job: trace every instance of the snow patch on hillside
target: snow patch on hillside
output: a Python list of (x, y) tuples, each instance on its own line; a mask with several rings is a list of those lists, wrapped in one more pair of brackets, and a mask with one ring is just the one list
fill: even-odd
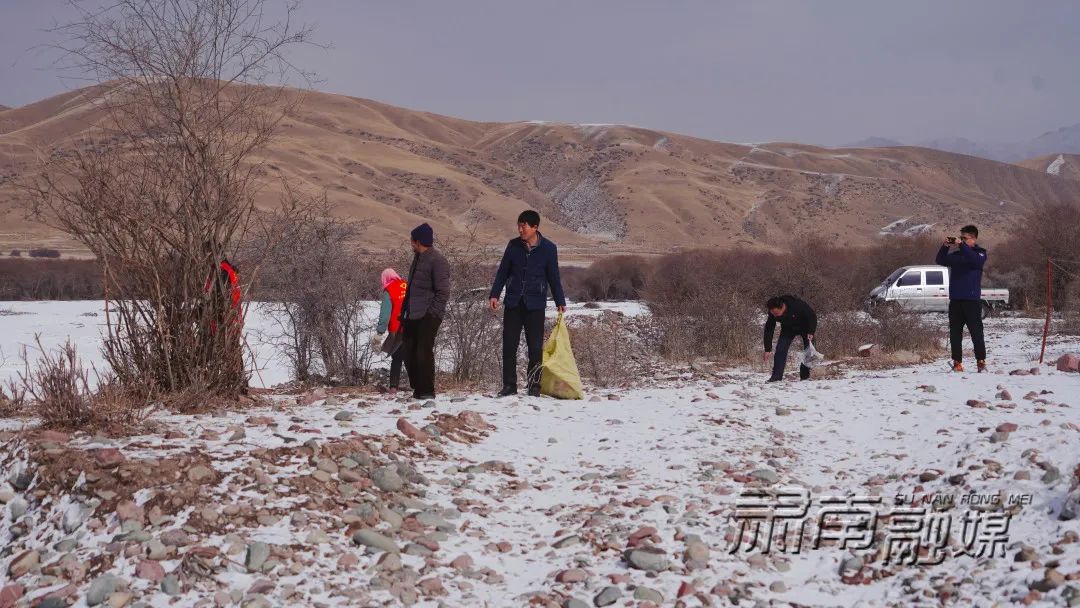
[(1051, 175), (1060, 176), (1061, 169), (1065, 162), (1064, 155), (1058, 155), (1058, 157), (1047, 167), (1046, 172)]
[(916, 224), (904, 227), (911, 219), (911, 217), (906, 217), (891, 223), (885, 226), (879, 231), (879, 235), (886, 236), (917, 236), (929, 232), (936, 223)]

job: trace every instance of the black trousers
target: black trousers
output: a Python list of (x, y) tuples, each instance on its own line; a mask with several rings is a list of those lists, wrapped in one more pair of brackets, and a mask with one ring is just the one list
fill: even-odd
[[(802, 334), (784, 333), (782, 331), (775, 346), (773, 368), (770, 380), (782, 380), (790, 347), (797, 334), (802, 338), (803, 349), (807, 348), (809, 344), (808, 334)], [(804, 365), (800, 364), (800, 380), (807, 380), (810, 376), (810, 368)]]
[(413, 392), (414, 397), (435, 395), (434, 384), (435, 370), (434, 347), (435, 338), (442, 320), (430, 313), (419, 319), (408, 319), (403, 322), (403, 342), (400, 350)]
[(544, 309), (532, 311), (526, 309), (523, 303), (513, 307), (507, 307), (504, 311), (502, 365), (504, 388), (517, 389), (517, 354), (521, 333), (524, 328), (528, 355), (527, 382), (529, 387), (539, 386), (541, 369), (545, 313)]
[(389, 372), (389, 388), (399, 389), (403, 360), (403, 356), (401, 353), (401, 347), (400, 349), (391, 356), (391, 362)]
[(982, 317), (982, 302), (978, 300), (949, 300), (949, 322), (951, 353), (953, 361), (962, 361), (963, 347), (963, 329), (966, 324), (974, 347), (975, 356), (977, 360), (985, 360), (986, 354)]

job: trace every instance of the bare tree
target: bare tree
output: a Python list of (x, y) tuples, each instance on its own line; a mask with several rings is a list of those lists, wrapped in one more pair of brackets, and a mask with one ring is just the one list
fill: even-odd
[[(293, 24), (294, 4), (289, 3), (281, 20), (268, 23), (266, 0), (114, 0), (98, 11), (79, 7), (80, 19), (56, 30), (69, 41), (64, 47), (71, 66), (97, 79), (94, 102), (100, 109), (100, 120), (75, 148), (44, 151), (42, 173), (28, 186), (37, 216), (73, 235), (102, 261), (106, 294), (105, 356), (121, 384), (153, 393), (203, 391), (236, 396), (247, 384), (240, 327), (243, 312), (231, 303), (232, 284), (219, 267), (257, 218), (254, 199), (265, 171), (254, 157), (273, 137), (281, 120), (301, 99), (300, 92), (276, 86), (298, 71), (287, 61), (286, 50), (309, 39), (310, 29)], [(255, 267), (239, 272), (245, 288), (255, 276)]]
[(374, 268), (375, 260), (361, 256), (357, 247), (359, 236), (366, 223), (334, 217), (324, 195), (302, 206), (299, 214), (275, 216), (281, 226), (269, 233), (282, 236), (272, 243), (256, 239), (252, 248), (264, 251), (268, 271), (261, 278), (259, 287), (266, 300), (264, 307), (277, 323), (278, 329), (271, 339), (290, 361), (295, 378), (303, 382), (316, 379), (328, 382), (359, 385), (369, 382), (374, 351), (365, 338), (373, 331), (375, 322), (364, 309), (377, 272)]

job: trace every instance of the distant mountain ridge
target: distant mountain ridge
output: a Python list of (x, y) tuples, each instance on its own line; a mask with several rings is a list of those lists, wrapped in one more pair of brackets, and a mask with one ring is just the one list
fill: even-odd
[[(366, 99), (311, 91), (299, 98), (301, 103), (281, 124), (280, 136), (260, 155), (267, 180), (257, 202), (266, 209), (280, 204), (281, 181), (310, 192), (324, 192), (339, 214), (367, 221), (362, 246), (376, 250), (401, 246), (410, 229), (425, 220), (435, 226), (438, 239), (475, 233), (484, 245), (500, 248), (514, 232), (514, 220), (523, 209), (536, 208), (543, 216), (542, 232), (560, 245), (560, 254), (585, 258), (614, 253), (662, 253), (681, 248), (739, 246), (785, 248), (812, 234), (854, 245), (871, 243), (887, 235), (935, 231), (972, 222), (985, 229), (990, 240), (1007, 232), (1018, 216), (1039, 202), (1080, 201), (1080, 183), (1045, 171), (1048, 165), (1025, 167), (930, 149), (906, 147), (834, 149), (793, 143), (733, 144), (625, 125), (542, 122), (476, 122), (398, 107)], [(80, 144), (102, 119), (98, 97), (111, 93), (108, 85), (73, 91), (0, 114), (0, 250), (46, 245), (74, 254), (80, 247), (65, 236), (27, 219), (27, 204), (15, 182), (33, 175), (39, 159)]]
[(890, 147), (898, 147), (906, 145), (897, 140), (883, 137), (872, 136), (844, 146), (846, 148), (867, 148)]
[(1053, 154), (1080, 154), (1080, 123), (1046, 132), (1028, 141), (1016, 143), (980, 142), (960, 137), (947, 137), (913, 143), (904, 143), (894, 139), (875, 136), (869, 137), (844, 147), (856, 147), (869, 148), (902, 146), (907, 145), (928, 148), (1005, 162), (1015, 163), (1026, 160)]

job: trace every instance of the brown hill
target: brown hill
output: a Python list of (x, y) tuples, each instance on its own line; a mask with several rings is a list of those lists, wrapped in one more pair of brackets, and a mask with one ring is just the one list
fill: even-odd
[(1073, 180), (1080, 180), (1080, 155), (1074, 154), (1053, 154), (1025, 160), (1017, 163), (1017, 165), (1063, 178)]
[[(281, 136), (264, 155), (270, 173), (327, 193), (342, 214), (374, 221), (364, 239), (371, 248), (401, 246), (408, 229), (422, 221), (432, 222), (438, 233), (461, 232), (475, 223), (483, 240), (496, 247), (512, 234), (517, 212), (533, 206), (546, 218), (542, 229), (570, 255), (588, 256), (603, 252), (663, 252), (677, 247), (743, 244), (785, 247), (793, 235), (813, 234), (857, 244), (880, 238), (879, 234), (939, 230), (970, 222), (979, 224), (990, 238), (1035, 201), (1080, 200), (1080, 184), (1028, 168), (934, 150), (910, 147), (833, 149), (786, 143), (735, 145), (624, 125), (590, 125), (534, 122), (479, 123), (391, 106), (369, 100), (315, 92), (307, 95), (298, 111), (282, 124)], [(0, 247), (48, 244), (76, 250), (59, 235), (29, 221), (11, 183), (33, 169), (35, 154), (50, 147), (69, 145), (100, 118), (92, 100), (108, 90), (101, 87), (80, 90), (0, 113)], [(273, 206), (278, 196), (271, 180), (259, 203)]]

